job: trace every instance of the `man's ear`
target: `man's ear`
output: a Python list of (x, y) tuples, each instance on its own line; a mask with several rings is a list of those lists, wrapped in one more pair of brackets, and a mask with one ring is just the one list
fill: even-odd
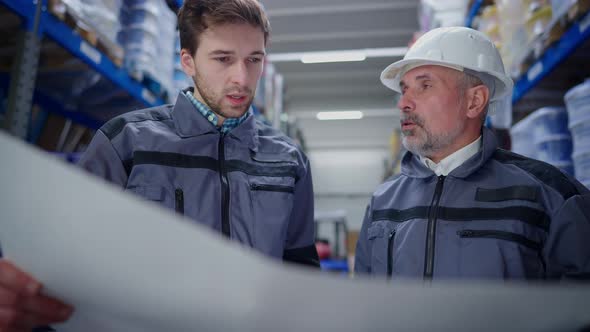
[(195, 65), (193, 57), (189, 51), (188, 49), (182, 48), (180, 54), (181, 58), (181, 62), (182, 68), (185, 73), (186, 74), (191, 77), (194, 77), (196, 73)]
[(476, 118), (480, 117), (485, 110), (489, 100), (489, 89), (484, 85), (479, 85), (468, 89), (466, 94), (467, 106), (467, 114), (466, 114), (468, 118)]

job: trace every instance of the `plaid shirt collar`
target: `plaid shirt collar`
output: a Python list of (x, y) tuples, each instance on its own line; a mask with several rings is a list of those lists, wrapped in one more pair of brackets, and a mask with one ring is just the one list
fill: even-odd
[(218, 122), (219, 120), (218, 115), (213, 112), (208, 106), (202, 103), (195, 98), (191, 90), (187, 90), (183, 92), (199, 112), (201, 114), (223, 134), (227, 133), (238, 126), (247, 119), (250, 114), (249, 110), (243, 114), (240, 118), (226, 118), (222, 125), (218, 127)]

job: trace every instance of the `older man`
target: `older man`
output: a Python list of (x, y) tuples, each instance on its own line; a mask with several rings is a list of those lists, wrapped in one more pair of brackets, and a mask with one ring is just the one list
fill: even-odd
[(387, 67), (381, 75), (382, 84), (402, 94), (397, 107), (401, 110), (401, 128), (404, 145), (408, 151), (402, 160), (402, 171), (378, 187), (369, 203), (357, 245), (355, 271), (390, 278), (411, 278), (438, 279), (453, 278), (534, 279), (589, 278), (590, 273), (590, 192), (578, 182), (551, 165), (524, 157), (498, 148), (493, 132), (482, 127), (487, 111), (512, 89), (512, 81), (507, 77), (499, 54), (490, 40), (480, 32), (462, 27), (437, 28), (423, 35), (411, 48), (403, 59)]

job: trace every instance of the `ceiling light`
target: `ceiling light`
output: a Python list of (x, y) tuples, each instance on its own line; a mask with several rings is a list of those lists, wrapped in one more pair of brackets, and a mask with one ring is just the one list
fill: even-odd
[(326, 52), (312, 52), (305, 54), (301, 56), (301, 62), (306, 63), (319, 63), (340, 62), (344, 62), (363, 61), (367, 58), (363, 51), (328, 51)]
[[(406, 53), (408, 49), (407, 47), (394, 47), (390, 48), (375, 48), (361, 49), (343, 50), (304, 52), (274, 53), (268, 54), (268, 60), (273, 63), (280, 62), (287, 62), (302, 61), (306, 63), (333, 62), (346, 61), (361, 61), (367, 58), (392, 57), (403, 57)], [(325, 61), (309, 62), (309, 60), (314, 60), (314, 58), (323, 60)], [(348, 58), (352, 60), (338, 60)], [(326, 61), (327, 58), (331, 61)]]
[(363, 117), (363, 112), (359, 111), (330, 111), (328, 112), (318, 112), (316, 116), (318, 120), (345, 120), (362, 119)]

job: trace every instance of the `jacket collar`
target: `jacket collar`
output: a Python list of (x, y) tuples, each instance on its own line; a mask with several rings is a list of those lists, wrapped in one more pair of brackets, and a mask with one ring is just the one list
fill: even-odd
[[(497, 148), (497, 141), (493, 132), (489, 129), (484, 127), (482, 130), (482, 148), (477, 153), (467, 160), (461, 165), (452, 171), (448, 176), (459, 178), (464, 178), (470, 175), (482, 166), (493, 154)], [(425, 178), (435, 176), (435, 173), (431, 170), (422, 162), (418, 156), (408, 151), (404, 156), (402, 160), (401, 171), (405, 176), (420, 178)]]
[[(219, 130), (200, 113), (186, 96), (183, 92), (179, 92), (176, 102), (172, 110), (172, 116), (178, 135), (184, 138), (198, 136), (208, 134), (220, 134)], [(257, 150), (258, 140), (258, 134), (256, 128), (256, 120), (253, 114), (226, 135), (237, 140), (237, 141), (255, 151)]]

